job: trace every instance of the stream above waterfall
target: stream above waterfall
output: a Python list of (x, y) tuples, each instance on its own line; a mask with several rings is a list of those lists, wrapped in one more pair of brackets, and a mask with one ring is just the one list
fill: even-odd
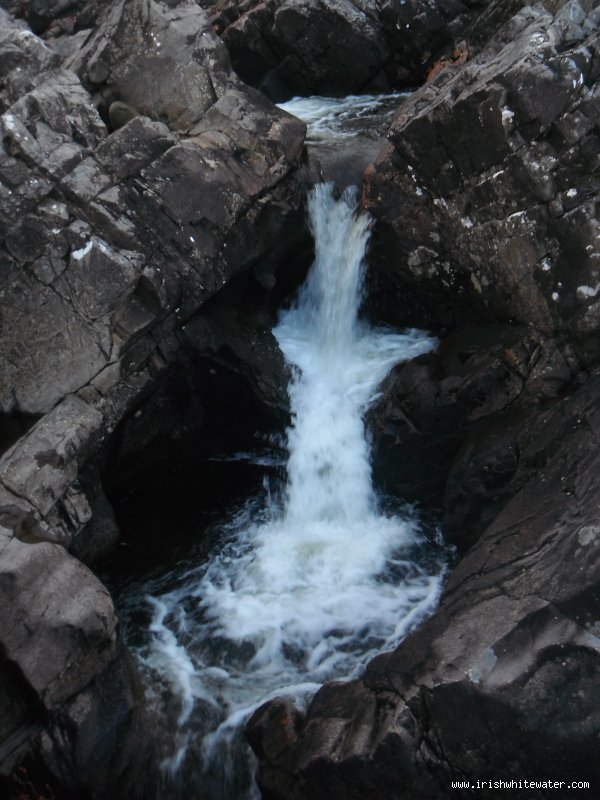
[(399, 107), (410, 94), (399, 92), (389, 94), (350, 96), (340, 98), (315, 96), (294, 98), (279, 105), (283, 110), (302, 119), (307, 125), (306, 145), (311, 168), (315, 175), (315, 180), (333, 180), (339, 185), (359, 184), (365, 168), (374, 161), (383, 143), (386, 131)]
[[(443, 544), (422, 532), (416, 512), (398, 499), (381, 498), (372, 484), (370, 452), (363, 416), (377, 395), (379, 384), (394, 365), (433, 350), (436, 340), (418, 329), (399, 332), (373, 328), (360, 317), (371, 217), (358, 209), (357, 189), (347, 189), (340, 198), (332, 184), (316, 184), (309, 196), (309, 222), (315, 243), (315, 261), (302, 288), (273, 331), (292, 373), (289, 391), (292, 418), (283, 446), (214, 458), (213, 465), (236, 464), (238, 478), (251, 473), (246, 495), (233, 491), (226, 509), (203, 519), (177, 555), (123, 585), (116, 597), (127, 640), (142, 666), (153, 705), (164, 733), (156, 797), (162, 800), (255, 798), (252, 757), (242, 735), (244, 722), (267, 699), (282, 695), (305, 707), (324, 680), (357, 677), (371, 657), (394, 646), (436, 608), (446, 567)], [(205, 484), (199, 474), (196, 494), (201, 507)], [(172, 534), (166, 526), (162, 535), (167, 544)]]

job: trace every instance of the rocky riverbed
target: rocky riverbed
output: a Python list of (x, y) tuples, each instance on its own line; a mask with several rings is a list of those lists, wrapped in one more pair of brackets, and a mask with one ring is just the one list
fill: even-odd
[[(436, 613), (393, 652), (379, 655), (356, 680), (325, 684), (304, 714), (288, 701), (274, 701), (258, 711), (248, 726), (264, 797), (288, 800), (452, 797), (451, 780), (552, 778), (600, 785), (597, 762), (599, 638), (598, 404), (600, 89), (598, 6), (588, 0), (432, 2), (428, 0), (268, 0), (261, 2), (163, 0), (1, 0), (0, 16), (0, 775), (7, 792), (18, 792), (19, 768), (60, 797), (146, 797), (159, 753), (142, 677), (123, 639), (113, 599), (95, 573), (123, 536), (111, 502), (172, 464), (286, 425), (288, 372), (271, 330), (280, 306), (304, 276), (314, 248), (305, 218), (306, 187), (324, 170), (338, 170), (335, 157), (319, 166), (305, 156), (305, 123), (271, 103), (300, 95), (415, 90), (400, 102), (384, 143), (357, 136), (358, 152), (344, 176), (364, 171), (361, 202), (374, 218), (366, 309), (379, 324), (429, 327), (441, 339), (438, 350), (394, 368), (369, 414), (375, 474), (385, 490), (423, 506), (438, 520), (458, 555)], [(483, 789), (475, 797), (516, 797), (514, 790)], [(565, 789), (561, 797), (585, 797), (586, 791)], [(522, 797), (547, 797), (542, 787)]]

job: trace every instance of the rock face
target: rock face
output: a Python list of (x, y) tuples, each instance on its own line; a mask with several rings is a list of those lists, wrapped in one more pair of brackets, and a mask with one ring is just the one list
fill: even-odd
[[(577, 388), (588, 376), (572, 345), (544, 334), (530, 327), (504, 324), (482, 325), (462, 325), (442, 340), (437, 351), (394, 370), (382, 388), (382, 398), (370, 413), (370, 425), (374, 432), (376, 478), (385, 490), (441, 510), (445, 538), (465, 553), (517, 489), (513, 479), (519, 463), (519, 436), (541, 404), (548, 405)], [(527, 475), (528, 480), (536, 469), (533, 464)]]
[[(592, 685), (599, 666), (598, 605), (597, 447), (599, 379), (594, 377), (574, 395), (532, 418), (520, 437), (521, 456), (514, 481), (534, 465), (539, 472), (511, 500), (452, 573), (437, 614), (395, 651), (373, 660), (361, 680), (322, 687), (291, 742), (287, 726), (278, 737), (273, 727), (267, 728), (270, 740), (290, 742), (286, 750), (270, 749), (259, 776), (268, 798), (423, 798), (455, 796), (450, 780), (524, 778), (590, 781), (592, 788), (600, 778), (594, 758), (600, 710)], [(509, 797), (515, 790), (484, 789), (482, 797)], [(548, 796), (542, 789), (528, 793), (532, 798)], [(262, 736), (264, 709), (256, 723)], [(563, 797), (576, 796), (563, 788)]]
[[(116, 786), (130, 769), (129, 736), (145, 718), (143, 698), (128, 656), (119, 640), (117, 616), (106, 589), (73, 554), (91, 563), (113, 546), (119, 532), (98, 480), (101, 458), (114, 428), (155, 390), (157, 380), (177, 358), (186, 324), (191, 322), (197, 354), (225, 347), (227, 333), (193, 319), (232, 278), (246, 270), (255, 291), (267, 295), (277, 283), (276, 270), (288, 252), (304, 246), (302, 195), (295, 182), (305, 131), (303, 124), (276, 108), (237, 78), (203, 11), (193, 3), (132, 1), (106, 5), (31, 2), (18, 8), (55, 44), (57, 31), (63, 44), (54, 49), (0, 9), (0, 421), (6, 429), (26, 433), (0, 457), (0, 675), (0, 775), (8, 773), (32, 747), (48, 768), (76, 796), (118, 797)], [(95, 30), (72, 35), (49, 24), (53, 16), (81, 11), (102, 10)], [(107, 127), (115, 102), (132, 111), (117, 131)], [(248, 378), (259, 384), (264, 377), (258, 364)], [(119, 786), (130, 797), (135, 776)], [(267, 380), (277, 384), (276, 365)]]
[(369, 89), (379, 90), (419, 84), (439, 54), (453, 49), (471, 16), (473, 4), (452, 0), (401, 0), (317, 0), (271, 0), (240, 3), (229, 0), (202, 0), (217, 30), (227, 45), (236, 71), (245, 80), (279, 101), (295, 95), (352, 93)]
[[(506, 23), (474, 59), (461, 66), (448, 66), (401, 107), (389, 133), (390, 142), (366, 176), (364, 200), (380, 222), (373, 258), (382, 276), (406, 282), (422, 299), (434, 320), (455, 328), (435, 356), (396, 371), (383, 407), (375, 413), (385, 465), (392, 465), (402, 490), (413, 497), (416, 481), (425, 480), (437, 504), (444, 507), (446, 534), (464, 550), (493, 518), (507, 498), (515, 463), (514, 417), (526, 418), (541, 403), (548, 403), (573, 390), (586, 376), (585, 368), (597, 362), (598, 221), (596, 211), (600, 184), (595, 176), (598, 136), (598, 75), (593, 55), (598, 49), (597, 10), (586, 11), (579, 3), (568, 3), (554, 14), (542, 9), (524, 9)], [(472, 28), (483, 30), (491, 18), (487, 12)], [(423, 461), (414, 469), (415, 451)], [(507, 7), (493, 6), (497, 15)], [(578, 74), (568, 72), (581, 64)]]
[[(146, 3), (118, 4), (109, 9), (105, 20), (74, 66), (110, 88), (96, 91), (110, 102), (120, 96), (156, 119), (140, 115), (110, 136), (76, 74), (59, 67), (57, 57), (29, 32), (11, 23), (3, 29), (6, 50), (12, 52), (3, 89), (3, 224), (6, 235), (3, 276), (3, 335), (0, 403), (4, 413), (18, 410), (33, 414), (46, 412), (65, 394), (97, 381), (112, 382), (105, 369), (120, 370), (124, 351), (145, 334), (160, 323), (164, 336), (224, 284), (230, 275), (265, 252), (259, 236), (268, 190), (274, 194), (299, 157), (304, 127), (245, 87), (228, 71), (226, 52), (216, 41), (200, 9), (184, 4), (179, 17), (176, 8), (153, 6), (149, 41), (162, 34), (151, 55), (144, 40), (137, 49), (131, 44), (149, 12)], [(170, 73), (177, 73), (181, 96), (169, 85), (161, 89), (160, 72)], [(35, 343), (20, 331), (32, 318), (35, 322)], [(181, 140), (157, 117), (165, 119), (173, 128), (187, 127), (188, 135)], [(155, 95), (142, 83), (151, 75)], [(119, 62), (117, 42), (128, 56)], [(182, 71), (172, 64), (176, 53)]]
[[(451, 780), (562, 780), (561, 797), (595, 796), (600, 775), (595, 759), (600, 709), (591, 685), (600, 666), (597, 503), (598, 447), (598, 221), (598, 12), (593, 6), (570, 2), (552, 10), (525, 7), (507, 21), (509, 4), (493, 3), (472, 28), (477, 50), (496, 19), (504, 23), (471, 61), (447, 65), (399, 109), (386, 146), (365, 178), (364, 202), (379, 221), (374, 257), (382, 275), (407, 282), (440, 325), (451, 327), (436, 353), (399, 368), (389, 377), (380, 405), (371, 411), (376, 440), (390, 480), (407, 496), (424, 482), (444, 513), (444, 530), (462, 557), (450, 575), (438, 612), (395, 651), (371, 661), (361, 679), (324, 685), (304, 716), (279, 699), (260, 709), (248, 725), (248, 737), (261, 762), (259, 778), (264, 797), (297, 800), (306, 798), (422, 800), (473, 794), (452, 788)], [(482, 798), (521, 796), (519, 787), (497, 785), (474, 790)], [(546, 798), (550, 791), (542, 785), (522, 792), (523, 797)], [(590, 792), (568, 787), (576, 779), (590, 782)]]
[(482, 317), (531, 324), (543, 332), (563, 331), (582, 340), (598, 330), (598, 222), (595, 209), (598, 198), (597, 162), (598, 156), (598, 9), (588, 12), (577, 3), (569, 3), (555, 16), (540, 8), (527, 8), (517, 14), (478, 56), (460, 68), (448, 67), (403, 105), (389, 132), (390, 143), (377, 160), (368, 177), (364, 202), (383, 224), (379, 254), (387, 269), (396, 271), (442, 309), (442, 316), (455, 319), (467, 307)]
[[(276, 98), (302, 92), (345, 92), (418, 83), (436, 63), (431, 80), (400, 108), (386, 147), (366, 177), (364, 200), (380, 224), (374, 255), (380, 276), (406, 281), (435, 322), (456, 327), (437, 353), (395, 370), (372, 417), (380, 452), (406, 496), (423, 479), (444, 508), (446, 531), (464, 557), (452, 573), (438, 613), (395, 652), (375, 659), (360, 680), (322, 687), (305, 717), (283, 700), (259, 710), (249, 727), (265, 798), (356, 800), (453, 796), (450, 779), (523, 777), (599, 781), (596, 740), (600, 713), (594, 686), (599, 664), (597, 487), (599, 274), (598, 257), (598, 10), (575, 0), (553, 11), (493, 0), (477, 19), (475, 3), (372, 0), (127, 1), (5, 0), (3, 6), (24, 17), (44, 39), (0, 10), (0, 428), (8, 432), (0, 469), (0, 777), (32, 753), (75, 797), (147, 796), (141, 760), (130, 751), (135, 736), (152, 750), (150, 721), (136, 674), (120, 639), (116, 613), (107, 591), (87, 567), (115, 544), (119, 529), (98, 477), (109, 449), (118, 463), (132, 464), (140, 450), (165, 452), (184, 430), (171, 416), (175, 369), (184, 369), (194, 398), (215, 364), (261, 396), (272, 413), (285, 414), (283, 361), (268, 330), (273, 309), (291, 282), (277, 271), (282, 262), (297, 267), (307, 242), (298, 177), (305, 127), (239, 81), (201, 6), (205, 5), (240, 74)], [(196, 402), (194, 423), (201, 433), (206, 409)], [(466, 312), (473, 325), (455, 325)]]

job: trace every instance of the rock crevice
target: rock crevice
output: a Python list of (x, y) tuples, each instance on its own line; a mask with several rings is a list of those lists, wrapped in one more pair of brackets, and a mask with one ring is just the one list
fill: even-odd
[[(0, 408), (5, 419), (38, 421), (0, 456), (0, 523), (3, 540), (0, 568), (1, 622), (2, 671), (16, 670), (22, 679), (17, 691), (10, 679), (0, 683), (0, 704), (8, 709), (2, 724), (0, 775), (6, 775), (30, 752), (75, 796), (117, 797), (119, 792), (144, 794), (144, 769), (130, 744), (148, 714), (136, 670), (120, 639), (117, 616), (109, 593), (78, 557), (93, 563), (115, 545), (119, 529), (99, 481), (115, 429), (153, 394), (182, 349), (188, 323), (196, 333), (197, 361), (210, 352), (214, 335), (197, 321), (206, 303), (243, 272), (266, 300), (289, 253), (306, 241), (300, 173), (305, 126), (242, 83), (232, 71), (226, 51), (200, 7), (194, 3), (133, 1), (93, 8), (93, 4), (22, 4), (17, 10), (29, 19), (60, 18), (64, 28), (47, 27), (44, 42), (22, 23), (0, 9)], [(80, 32), (66, 25), (66, 12), (81, 13), (95, 28)], [(26, 711), (33, 697), (46, 712), (30, 721)], [(255, 276), (259, 261), (265, 289)], [(251, 379), (264, 379), (258, 365)]]

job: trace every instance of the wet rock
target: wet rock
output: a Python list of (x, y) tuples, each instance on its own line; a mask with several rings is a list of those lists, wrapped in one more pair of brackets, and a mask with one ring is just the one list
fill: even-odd
[[(390, 494), (438, 508), (443, 518), (444, 537), (463, 552), (468, 549), (517, 490), (518, 484), (512, 479), (517, 470), (525, 436), (539, 407), (554, 402), (579, 386), (587, 376), (571, 344), (519, 325), (497, 325), (463, 326), (441, 340), (438, 351), (396, 368), (381, 387), (381, 396), (369, 415), (368, 421), (374, 436), (374, 470), (379, 485)], [(534, 471), (533, 467), (526, 474), (528, 480)]]
[[(303, 725), (303, 716), (290, 701), (283, 699), (275, 699), (255, 712), (250, 719), (246, 728), (246, 736), (253, 749), (262, 760), (270, 760), (278, 757), (298, 741), (298, 735)], [(272, 738), (274, 730), (277, 737)]]
[[(363, 678), (332, 690), (328, 685), (317, 693), (297, 742), (284, 753), (267, 757), (259, 775), (266, 795), (273, 798), (336, 797), (377, 797), (420, 798), (453, 796), (451, 779), (476, 780), (484, 775), (493, 780), (526, 775), (562, 780), (588, 780), (593, 787), (600, 778), (593, 757), (600, 710), (591, 686), (600, 658), (596, 632), (598, 607), (596, 503), (597, 483), (598, 377), (592, 378), (572, 396), (529, 418), (515, 475), (516, 492), (451, 575), (436, 615), (394, 651), (371, 661)], [(514, 789), (483, 791), (483, 796), (510, 797)], [(268, 734), (275, 738), (281, 724), (275, 721)], [(547, 796), (542, 788), (530, 792), (534, 798)]]
[[(82, 792), (108, 797), (143, 797), (147, 789), (147, 772), (154, 754), (148, 726), (155, 723), (141, 712), (145, 705), (144, 690), (133, 658), (120, 643), (114, 659), (102, 670), (96, 670), (93, 681), (64, 704), (40, 737), (39, 746), (52, 775), (57, 776), (63, 789), (81, 797)], [(75, 747), (73, 755), (75, 770), (63, 760), (62, 751), (73, 743)], [(139, 751), (140, 741), (145, 743), (146, 753), (141, 755)]]
[(463, 30), (472, 12), (467, 3), (448, 1), (434, 3), (423, 0), (373, 2), (373, 0), (321, 0), (317, 3), (300, 0), (272, 0), (240, 4), (226, 0), (202, 0), (217, 30), (228, 47), (234, 68), (245, 81), (260, 88), (269, 96), (279, 101), (295, 95), (352, 93), (369, 89), (378, 90), (401, 86), (414, 86), (423, 80), (436, 55), (454, 47), (455, 37)]
[[(201, 8), (185, 2), (148, 3), (104, 3), (95, 31), (82, 35), (65, 21), (70, 13), (83, 13), (94, 4), (30, 3), (19, 11), (63, 20), (61, 40), (74, 39), (63, 51), (79, 75), (21, 22), (0, 11), (0, 411), (3, 420), (30, 420), (0, 459), (0, 523), (4, 540), (0, 633), (1, 673), (0, 702), (9, 715), (1, 726), (0, 774), (6, 774), (30, 751), (76, 796), (114, 797), (131, 791), (125, 783), (136, 753), (129, 749), (130, 736), (146, 710), (137, 679), (120, 642), (116, 615), (107, 591), (73, 554), (92, 564), (115, 545), (119, 530), (98, 479), (115, 429), (159, 389), (161, 377), (178, 358), (182, 330), (233, 277), (247, 271), (250, 282), (267, 296), (279, 279), (280, 258), (298, 242), (302, 205), (295, 174), (301, 158), (305, 127), (240, 82)], [(102, 119), (114, 101), (130, 105), (140, 113), (111, 133)], [(258, 264), (264, 261), (271, 288), (260, 286)], [(14, 702), (8, 700), (17, 677), (20, 682)], [(197, 340), (198, 361), (207, 355)]]
[[(326, 684), (316, 695), (296, 739), (284, 752), (259, 752), (262, 795), (283, 800), (392, 797), (412, 800), (454, 796), (451, 781), (520, 777), (598, 783), (600, 776), (593, 760), (600, 710), (590, 686), (599, 665), (597, 560), (598, 388), (595, 306), (598, 184), (595, 179), (598, 18), (591, 5), (572, 2), (547, 8), (525, 7), (514, 16), (514, 4), (490, 4), (490, 14), (471, 30), (477, 43), (471, 60), (443, 68), (399, 110), (386, 146), (365, 180), (365, 202), (380, 222), (375, 254), (380, 270), (405, 279), (440, 325), (450, 325), (437, 352), (395, 369), (370, 417), (381, 458), (396, 469), (389, 481), (410, 494), (422, 480), (443, 511), (445, 532), (463, 556), (451, 573), (437, 613), (395, 650), (370, 662), (363, 677), (342, 686)], [(478, 788), (481, 797), (514, 797), (515, 788)], [(269, 739), (285, 738), (285, 725), (274, 709)], [(528, 793), (540, 799), (549, 791), (542, 786)], [(561, 787), (566, 798), (580, 793)], [(257, 713), (267, 721), (268, 705)]]
[(443, 71), (402, 106), (389, 132), (390, 141), (366, 176), (365, 202), (382, 224), (378, 251), (381, 268), (397, 272), (438, 307), (442, 319), (455, 320), (465, 313), (530, 324), (546, 332), (563, 331), (580, 340), (597, 331), (596, 287), (598, 227), (594, 209), (598, 194), (596, 175), (598, 78), (594, 54), (598, 47), (598, 19), (574, 1), (553, 14), (540, 8), (523, 8), (479, 54), (462, 66)]

